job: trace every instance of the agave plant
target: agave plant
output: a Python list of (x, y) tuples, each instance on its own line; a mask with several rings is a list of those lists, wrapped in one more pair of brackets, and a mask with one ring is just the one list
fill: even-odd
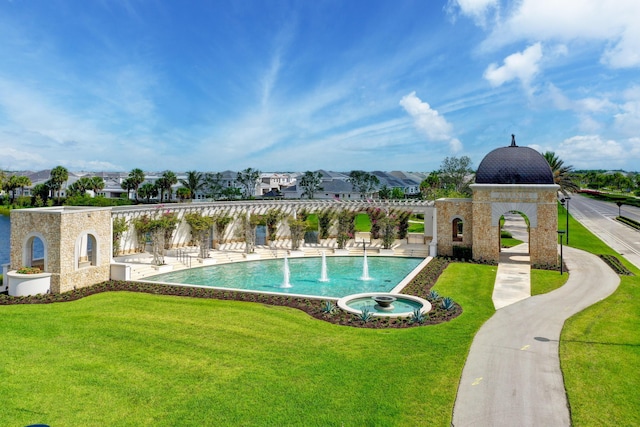
[(453, 309), (455, 304), (452, 298), (448, 297), (444, 297), (446, 298), (443, 298), (441, 303), (441, 307), (446, 310), (450, 310)]
[(429, 299), (433, 301), (437, 300), (440, 296), (438, 292), (434, 290), (431, 290), (429, 293)]
[(337, 307), (336, 306), (332, 301), (324, 301), (322, 305), (321, 310), (323, 313), (332, 314), (335, 312)]
[(414, 309), (411, 317), (411, 322), (414, 323), (423, 323), (425, 320), (425, 316), (418, 307)]
[(372, 316), (373, 317), (372, 313), (367, 307), (363, 308), (360, 314), (358, 315), (359, 319), (365, 323), (366, 323), (371, 320)]

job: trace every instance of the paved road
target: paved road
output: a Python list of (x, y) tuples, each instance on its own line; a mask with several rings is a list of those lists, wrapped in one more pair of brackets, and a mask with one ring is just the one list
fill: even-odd
[[(593, 233), (636, 266), (640, 269), (640, 232), (615, 220), (615, 218), (618, 214), (618, 207), (613, 203), (598, 201), (577, 194), (573, 194), (569, 206), (570, 214)], [(621, 209), (624, 216), (640, 221), (640, 208), (624, 205)], [(559, 228), (565, 228), (563, 224), (559, 224)]]
[(565, 248), (565, 261), (571, 273), (566, 285), (552, 292), (532, 297), (498, 310), (482, 327), (474, 339), (462, 375), (454, 408), (452, 425), (457, 427), (476, 426), (570, 426), (570, 417), (558, 355), (558, 344), (562, 327), (567, 318), (613, 293), (619, 284), (619, 277), (597, 257), (573, 248)]

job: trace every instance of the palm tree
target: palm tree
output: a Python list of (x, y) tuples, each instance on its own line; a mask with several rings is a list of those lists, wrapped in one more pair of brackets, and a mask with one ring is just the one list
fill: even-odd
[(130, 182), (131, 188), (135, 193), (135, 198), (138, 202), (138, 187), (143, 183), (145, 179), (145, 175), (143, 171), (138, 168), (134, 168), (129, 172), (128, 178)]
[(186, 187), (181, 187), (176, 190), (176, 195), (182, 203), (185, 199), (191, 198), (191, 191)]
[(50, 185), (49, 186), (52, 190), (57, 192), (58, 200), (58, 205), (60, 202), (60, 195), (63, 185), (68, 179), (68, 171), (65, 167), (61, 166), (55, 166), (51, 171)]
[(160, 192), (160, 201), (164, 201), (164, 195), (165, 191), (168, 191), (168, 200), (171, 200), (172, 190), (172, 186), (178, 182), (178, 180), (174, 172), (168, 170), (163, 172), (162, 176), (155, 182), (158, 187)]
[(21, 196), (24, 196), (24, 188), (32, 185), (32, 183), (29, 177), (25, 176), (19, 176), (17, 181), (21, 192), (20, 191)]
[(94, 195), (97, 195), (100, 190), (104, 189), (105, 185), (104, 179), (103, 178), (98, 176), (95, 176), (90, 178), (90, 180), (88, 184), (90, 188), (94, 193)]
[(569, 192), (574, 192), (580, 189), (579, 185), (574, 182), (572, 176), (573, 166), (565, 166), (563, 161), (553, 152), (546, 151), (543, 155), (551, 167), (555, 183), (560, 186), (560, 190), (565, 196)]
[(203, 174), (194, 170), (192, 171), (186, 171), (186, 179), (181, 179), (180, 182), (184, 187), (189, 190), (190, 194), (190, 198), (193, 199), (196, 197), (196, 192), (200, 190), (205, 186), (205, 182), (203, 178)]
[(13, 175), (11, 176), (5, 180), (3, 184), (2, 189), (8, 193), (10, 192), (11, 194), (10, 203), (13, 203), (15, 198), (15, 194), (16, 190), (20, 187), (18, 180), (19, 176)]
[(146, 182), (148, 183), (143, 183), (139, 188), (139, 193), (141, 197), (145, 198), (147, 203), (149, 203), (151, 198), (153, 197), (157, 197), (158, 195), (158, 188), (154, 185), (152, 183)]

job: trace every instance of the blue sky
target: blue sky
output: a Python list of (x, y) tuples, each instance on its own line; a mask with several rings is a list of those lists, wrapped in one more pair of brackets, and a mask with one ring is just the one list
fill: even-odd
[(72, 170), (183, 170), (218, 171), (251, 167), (264, 171), (347, 170), (429, 171), (437, 169), (445, 157), (469, 155), (476, 167), (488, 151), (509, 144), (513, 132), (519, 144), (556, 152), (565, 162), (579, 168), (640, 170), (640, 2), (636, 0), (527, 0), (512, 2), (493, 0), (410, 1), (406, 0), (270, 1), (50, 0), (44, 1), (0, 0), (0, 169), (41, 169), (62, 165)]

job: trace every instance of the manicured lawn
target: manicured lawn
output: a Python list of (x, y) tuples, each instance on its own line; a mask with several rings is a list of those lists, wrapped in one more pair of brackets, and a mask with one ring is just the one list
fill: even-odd
[(371, 229), (371, 221), (369, 215), (368, 215), (364, 213), (361, 213), (356, 215), (355, 220), (355, 227), (356, 231), (361, 232), (369, 232)]
[(566, 272), (562, 275), (557, 271), (543, 270), (531, 269), (531, 295), (537, 295), (550, 292), (560, 287), (565, 284), (569, 277), (569, 276)]
[[(613, 295), (567, 320), (563, 329), (560, 344), (561, 365), (571, 409), (573, 423), (577, 426), (601, 426), (606, 425), (627, 426), (640, 425), (640, 393), (638, 369), (640, 363), (640, 271), (617, 254), (570, 216), (570, 245), (598, 254), (616, 254), (636, 276), (622, 276), (619, 288)], [(563, 210), (560, 210), (559, 224), (565, 224), (566, 218)]]
[(122, 292), (100, 293), (75, 302), (40, 305), (0, 306), (0, 372), (0, 393), (3, 397), (0, 425), (25, 425), (42, 422), (51, 425), (162, 425), (311, 425), (334, 426), (391, 425), (449, 425), (458, 382), (471, 341), (478, 328), (494, 311), (490, 298), (496, 267), (454, 263), (444, 272), (436, 287), (441, 295), (451, 297), (463, 306), (464, 313), (447, 324), (407, 329), (374, 330), (344, 327), (322, 322), (294, 309), (241, 302), (206, 300)]

